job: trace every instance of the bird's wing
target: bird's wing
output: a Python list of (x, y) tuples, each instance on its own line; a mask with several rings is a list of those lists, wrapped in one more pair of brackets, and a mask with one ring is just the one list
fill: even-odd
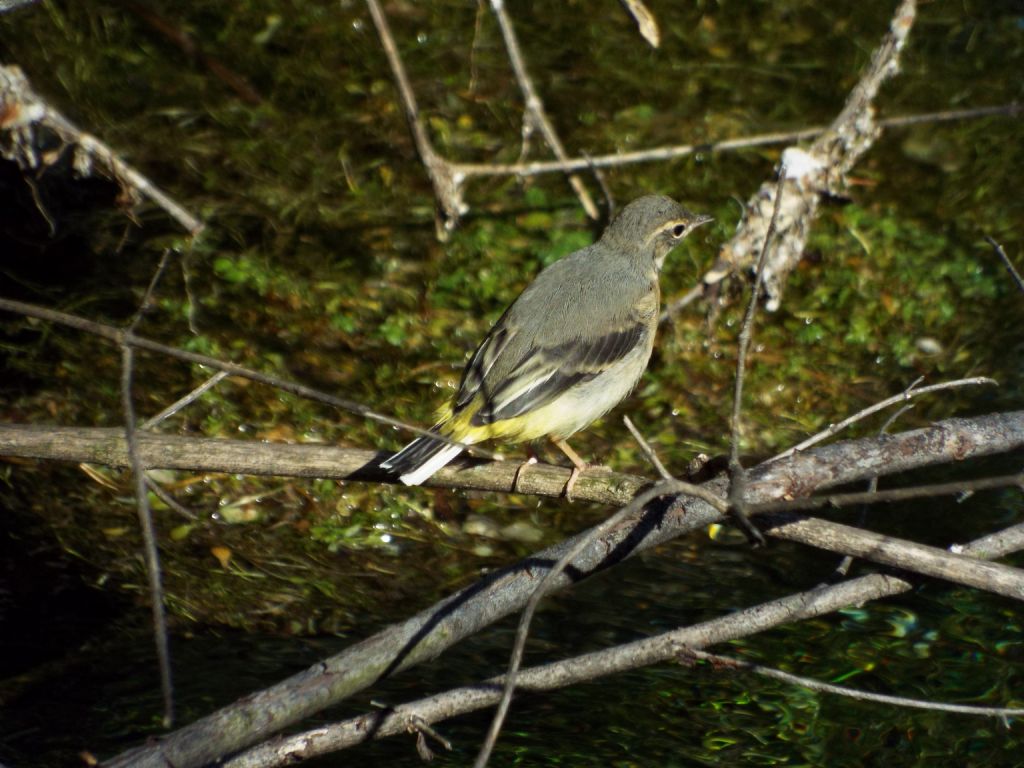
[(464, 406), (479, 393), (483, 401), (471, 419), (473, 425), (478, 426), (516, 417), (546, 405), (577, 383), (594, 378), (631, 352), (651, 331), (648, 321), (631, 314), (620, 322), (593, 335), (583, 334), (566, 342), (552, 346), (530, 345), (517, 364), (500, 377), (490, 375), (497, 360), (508, 347), (515, 330), (506, 323), (499, 322), (472, 360), (464, 381), (477, 384), (472, 392), (460, 390), (460, 400)]
[(466, 406), (484, 386), (486, 380), (494, 365), (516, 335), (516, 328), (509, 318), (507, 311), (492, 328), (464, 369), (454, 407), (456, 413)]

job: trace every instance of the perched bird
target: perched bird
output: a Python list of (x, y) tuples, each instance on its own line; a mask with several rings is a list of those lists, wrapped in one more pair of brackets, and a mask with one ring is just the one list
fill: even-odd
[[(515, 443), (548, 436), (566, 453), (575, 467), (565, 490), (569, 498), (578, 473), (587, 467), (564, 440), (607, 413), (632, 391), (649, 362), (658, 323), (660, 298), (659, 275), (667, 254), (695, 229), (712, 218), (692, 213), (667, 196), (649, 195), (634, 200), (612, 221), (596, 243), (572, 253), (542, 270), (497, 321), (465, 367), (455, 399), (440, 412), (440, 421), (431, 431), (468, 445), (497, 437)], [(420, 485), (462, 452), (459, 446), (422, 435), (379, 465), (397, 475), (405, 485)]]

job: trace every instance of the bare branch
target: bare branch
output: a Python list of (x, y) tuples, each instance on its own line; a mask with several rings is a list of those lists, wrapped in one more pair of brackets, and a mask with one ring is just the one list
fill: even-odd
[(821, 525), (824, 521), (814, 518), (803, 518), (779, 514), (768, 517), (765, 533), (777, 538), (786, 539), (898, 568), (902, 570), (977, 588), (1017, 600), (1024, 600), (1024, 570), (987, 562), (919, 544), (833, 522)]
[(749, 505), (750, 511), (754, 513), (787, 513), (820, 509), (831, 507), (836, 508), (858, 504), (892, 502), (952, 495), (957, 496), (983, 490), (991, 490), (1018, 487), (1024, 485), (1024, 474), (1012, 474), (1001, 476), (877, 491), (855, 492), (769, 502)]
[[(140, 457), (136, 440), (135, 414), (132, 397), (133, 361), (134, 350), (128, 344), (121, 344), (122, 358), (120, 389), (124, 421), (125, 444), (132, 472), (138, 517), (143, 537), (145, 560), (149, 584), (154, 638), (156, 646), (164, 709), (163, 724), (165, 728), (171, 728), (174, 719), (173, 686), (159, 554), (156, 542), (156, 535), (146, 489), (145, 467)], [(149, 309), (156, 286), (164, 272), (168, 262), (170, 250), (165, 250), (135, 314), (126, 328), (125, 336), (131, 336), (145, 312)]]
[(906, 402), (922, 395), (944, 390), (976, 385), (989, 385), (998, 386), (998, 382), (988, 377), (970, 377), (917, 388), (920, 378), (914, 382), (900, 394), (881, 401), (850, 416), (775, 456), (769, 462), (780, 460), (825, 440), (841, 431), (847, 427), (877, 412), (897, 403)]
[(803, 676), (799, 676), (776, 669), (734, 658), (708, 653), (697, 649), (683, 651), (682, 655), (710, 662), (716, 669), (739, 670), (749, 672), (820, 693), (828, 693), (864, 701), (868, 701), (901, 707), (1000, 718), (1024, 716), (1024, 708), (985, 707), (947, 703), (867, 692), (827, 683)]
[(905, 44), (916, 15), (916, 3), (912, 0), (902, 0), (891, 21), (889, 31), (876, 50), (866, 71), (850, 94), (844, 107), (827, 131), (818, 136), (807, 150), (791, 146), (783, 152), (783, 161), (788, 167), (786, 177), (786, 205), (778, 216), (775, 212), (775, 183), (766, 181), (747, 203), (740, 226), (732, 239), (721, 248), (718, 261), (702, 280), (707, 285), (714, 285), (729, 275), (748, 268), (762, 244), (768, 227), (769, 213), (778, 219), (779, 242), (771, 260), (765, 266), (766, 309), (773, 311), (779, 306), (787, 277), (800, 260), (806, 239), (818, 211), (822, 193), (837, 194), (844, 188), (846, 175), (862, 155), (870, 148), (882, 131), (875, 121), (873, 102), (883, 82), (898, 70), (899, 56)]
[[(436, 151), (423, 125), (416, 100), (385, 16), (377, 0), (365, 0), (393, 74), (416, 147), (430, 179), (441, 210), (438, 222), (438, 238), (445, 240), (468, 208), (464, 200), (463, 185), (468, 178), (487, 176), (530, 176), (548, 173), (570, 173), (640, 163), (677, 159), (698, 153), (722, 152), (776, 144), (785, 144), (814, 139), (829, 140), (842, 133), (835, 122), (830, 126), (818, 126), (790, 131), (769, 133), (699, 144), (683, 144), (637, 151), (569, 158), (543, 111), (543, 106), (527, 73), (513, 28), (505, 13), (503, 0), (492, 0), (515, 74), (526, 99), (527, 114), (539, 118), (534, 121), (557, 156), (557, 160), (508, 163), (466, 163), (447, 160)], [(1021, 111), (1020, 105), (1012, 103), (1006, 105), (900, 116), (878, 121), (878, 127), (914, 125), (923, 122), (948, 121), (998, 115), (1016, 117)], [(578, 176), (570, 176), (570, 181), (589, 217), (597, 219), (597, 209)], [(863, 84), (870, 80), (867, 75), (855, 95), (873, 92)], [(704, 280), (709, 282), (722, 276), (713, 270)], [(876, 73), (885, 69), (876, 67), (868, 74), (884, 79)], [(673, 304), (665, 313), (670, 315), (679, 309)], [(623, 0), (631, 9), (633, 0)]]
[[(395, 476), (378, 467), (391, 452), (359, 449), (312, 443), (300, 444), (274, 443), (252, 440), (235, 440), (140, 432), (135, 436), (143, 462), (148, 468), (272, 476), (319, 478), (386, 484), (399, 483)], [(0, 455), (20, 456), (125, 467), (128, 463), (122, 432), (116, 429), (0, 424)], [(518, 463), (513, 461), (489, 462), (459, 460), (432, 477), (423, 487), (519, 493), (548, 498), (561, 498), (571, 470), (558, 465), (536, 464), (516, 482)], [(586, 473), (579, 479), (574, 494), (576, 500), (619, 506), (627, 503), (651, 481), (647, 478), (619, 473)]]
[(783, 187), (787, 174), (785, 160), (780, 168), (773, 212), (762, 245), (755, 272), (756, 276), (737, 342), (738, 349), (732, 408), (729, 467), (730, 481), (729, 500), (735, 519), (751, 543), (761, 545), (765, 543), (763, 535), (749, 520), (744, 506), (745, 486), (745, 473), (739, 459), (739, 445), (741, 438), (741, 424), (742, 398), (747, 356), (753, 332), (753, 324), (759, 299), (766, 259), (775, 230), (783, 194)]
[[(830, 130), (830, 126), (813, 126), (804, 128), (691, 144), (682, 144), (656, 148), (573, 158), (565, 162), (555, 161), (534, 161), (518, 163), (456, 163), (451, 166), (465, 178), (492, 176), (529, 176), (585, 170), (589, 168), (609, 168), (649, 162), (659, 162), (678, 159), (696, 154), (710, 154), (811, 140), (819, 137)], [(880, 127), (899, 127), (921, 123), (951, 121), (992, 116), (1018, 117), (1024, 108), (1016, 103), (997, 106), (899, 116), (878, 121)]]
[(433, 186), (440, 208), (437, 224), (437, 237), (444, 241), (457, 224), (459, 219), (468, 209), (464, 202), (461, 189), (463, 174), (454, 171), (452, 166), (436, 152), (419, 117), (418, 106), (385, 15), (376, 0), (365, 0), (393, 74), (416, 147)]
[(82, 131), (34, 92), (21, 69), (15, 66), (0, 66), (0, 129), (11, 133), (11, 141), (0, 147), (0, 155), (15, 162), (24, 170), (33, 170), (45, 167), (46, 161), (36, 150), (35, 132), (41, 127), (53, 131), (66, 143), (76, 148), (75, 166), (87, 176), (93, 161), (97, 161), (112, 175), (115, 180), (134, 194), (147, 198), (170, 215), (192, 236), (200, 234), (205, 225), (152, 183), (149, 179), (124, 161), (107, 145), (95, 137)]

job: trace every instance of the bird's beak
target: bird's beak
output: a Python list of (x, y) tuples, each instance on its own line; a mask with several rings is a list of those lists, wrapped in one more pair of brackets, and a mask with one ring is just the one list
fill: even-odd
[(691, 231), (704, 224), (714, 221), (714, 217), (704, 214), (696, 215), (694, 221), (691, 226)]

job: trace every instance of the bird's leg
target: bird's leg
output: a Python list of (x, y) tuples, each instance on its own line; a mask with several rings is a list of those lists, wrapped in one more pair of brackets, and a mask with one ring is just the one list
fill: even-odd
[(527, 460), (521, 463), (516, 470), (513, 480), (512, 489), (513, 494), (519, 492), (519, 485), (522, 477), (528, 467), (539, 462), (535, 451), (532, 445), (526, 446), (528, 456)]
[(567, 500), (573, 501), (572, 491), (581, 473), (590, 467), (569, 445), (565, 439), (551, 440), (570, 460), (574, 466), (564, 489), (564, 494)]

